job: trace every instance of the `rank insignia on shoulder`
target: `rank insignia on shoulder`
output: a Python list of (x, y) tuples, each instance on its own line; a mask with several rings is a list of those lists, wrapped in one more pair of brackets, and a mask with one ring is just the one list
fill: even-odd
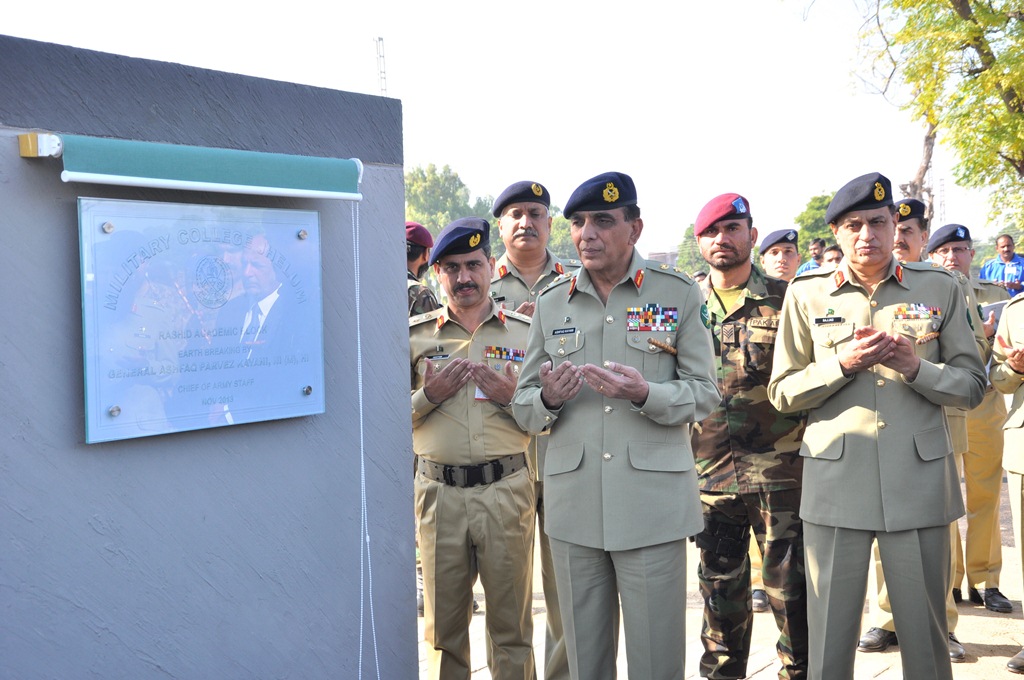
[(507, 319), (505, 314), (504, 311), (499, 309), (498, 314), (498, 318), (501, 323), (504, 324), (506, 323)]
[(437, 328), (438, 329), (442, 328), (446, 320), (443, 314), (437, 317)]
[(507, 275), (509, 271), (506, 265), (505, 266), (504, 264), (499, 267), (498, 272), (498, 276), (499, 278), (503, 278)]
[(555, 270), (557, 274), (562, 275), (566, 272), (562, 264), (559, 262), (560, 263), (555, 263)]
[(635, 284), (638, 289), (642, 287), (643, 282), (645, 274), (644, 270), (642, 268), (637, 270), (634, 279)]

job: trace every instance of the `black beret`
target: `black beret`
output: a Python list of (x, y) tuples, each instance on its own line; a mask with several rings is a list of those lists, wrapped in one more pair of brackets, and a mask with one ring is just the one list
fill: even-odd
[(947, 224), (936, 230), (932, 234), (927, 245), (927, 252), (932, 253), (944, 244), (955, 241), (969, 241), (971, 237), (969, 229), (963, 225), (955, 224)]
[(905, 220), (916, 218), (924, 220), (926, 207), (924, 203), (918, 199), (906, 198), (900, 201), (897, 205), (897, 221), (901, 222)]
[(792, 229), (784, 229), (771, 232), (762, 239), (759, 248), (762, 253), (778, 243), (788, 243), (796, 246), (797, 242), (797, 231)]
[(576, 212), (610, 209), (637, 204), (636, 190), (632, 179), (627, 175), (617, 172), (607, 172), (592, 178), (583, 183), (573, 192), (565, 206), (563, 213), (566, 217), (570, 217)]
[(878, 172), (863, 175), (849, 182), (838, 191), (828, 206), (825, 217), (826, 222), (830, 224), (837, 222), (838, 218), (847, 212), (885, 207), (893, 205), (891, 186), (890, 180)]
[(449, 224), (437, 235), (430, 259), (429, 264), (433, 265), (443, 256), (451, 254), (463, 254), (489, 246), (490, 224), (482, 218), (470, 217), (456, 220)]
[(492, 211), (493, 217), (499, 217), (506, 206), (513, 203), (526, 202), (538, 203), (550, 208), (550, 196), (548, 190), (540, 183), (528, 181), (520, 181), (509, 186), (495, 200)]

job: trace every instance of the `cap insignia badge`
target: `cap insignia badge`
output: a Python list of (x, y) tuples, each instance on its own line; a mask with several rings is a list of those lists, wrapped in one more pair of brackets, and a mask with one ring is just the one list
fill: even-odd
[(602, 194), (604, 201), (608, 203), (612, 203), (618, 200), (619, 196), (619, 191), (612, 182), (608, 182)]
[(876, 201), (880, 201), (884, 200), (886, 195), (884, 188), (880, 182), (876, 182), (875, 185), (873, 194)]
[(474, 248), (480, 243), (481, 239), (481, 234), (475, 234), (469, 238), (469, 246)]
[(531, 186), (532, 193), (536, 196), (542, 196), (543, 192), (543, 187), (537, 183), (533, 183)]
[(911, 207), (905, 203), (901, 203), (899, 207), (899, 214), (904, 217), (908, 216), (911, 212)]

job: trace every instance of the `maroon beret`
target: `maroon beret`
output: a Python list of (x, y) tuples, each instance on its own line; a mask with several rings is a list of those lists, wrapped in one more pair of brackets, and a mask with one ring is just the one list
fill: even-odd
[(432, 248), (434, 243), (432, 236), (426, 228), (417, 222), (406, 221), (406, 238), (407, 242), (427, 248)]
[(695, 238), (709, 226), (721, 220), (731, 217), (738, 216), (744, 218), (751, 218), (749, 202), (739, 194), (733, 193), (727, 193), (716, 197), (706, 204), (697, 217), (694, 227)]

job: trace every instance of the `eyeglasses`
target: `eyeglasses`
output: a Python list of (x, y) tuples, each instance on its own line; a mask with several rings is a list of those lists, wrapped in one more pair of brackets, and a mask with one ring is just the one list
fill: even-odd
[(969, 252), (971, 248), (960, 246), (948, 248), (940, 248), (933, 251), (933, 255), (944, 258), (947, 257), (951, 254), (958, 257)]

